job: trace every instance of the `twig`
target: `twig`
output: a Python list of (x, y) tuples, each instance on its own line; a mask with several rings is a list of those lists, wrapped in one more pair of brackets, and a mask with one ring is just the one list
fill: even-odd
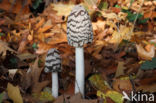
[(138, 10), (137, 14), (133, 23), (133, 26), (130, 34), (132, 34), (132, 33), (134, 30), (135, 25), (140, 11), (142, 6), (143, 6), (144, 0), (142, 0), (142, 2), (140, 8)]

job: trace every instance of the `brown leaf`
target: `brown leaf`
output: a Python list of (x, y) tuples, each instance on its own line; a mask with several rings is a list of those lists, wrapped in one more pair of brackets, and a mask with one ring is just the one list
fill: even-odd
[(156, 12), (155, 11), (152, 11), (144, 13), (144, 18), (149, 18), (154, 19), (152, 18), (156, 17)]
[(68, 103), (68, 98), (70, 98), (70, 95), (62, 95), (58, 97), (54, 102), (55, 103), (66, 103), (67, 102)]
[(35, 29), (37, 29), (43, 25), (45, 21), (44, 17), (43, 19), (42, 17), (41, 20), (35, 25)]
[(7, 50), (15, 53), (18, 53), (9, 47), (8, 48), (8, 44), (7, 43), (0, 40), (0, 55), (1, 53), (4, 58), (6, 56), (6, 52)]
[[(12, 12), (18, 14), (21, 10), (23, 14), (24, 13), (28, 13), (29, 11), (29, 5), (31, 4), (31, 0), (27, 0), (27, 2), (24, 2), (24, 0), (13, 0), (12, 4), (10, 1), (11, 0), (2, 0), (0, 4), (0, 8), (4, 10), (9, 11), (11, 10)], [(22, 7), (23, 5), (24, 7), (25, 8)], [(14, 6), (13, 4), (14, 2)]]
[(39, 43), (38, 45), (38, 49), (36, 50), (36, 54), (42, 54), (46, 53), (49, 49), (55, 47), (51, 45), (48, 45), (48, 44), (41, 42), (43, 43)]
[(121, 8), (112, 7), (110, 8), (113, 12), (118, 13), (121, 11)]
[(40, 75), (43, 69), (44, 68), (39, 68), (38, 66), (38, 62), (39, 58), (37, 56), (37, 58), (34, 63), (34, 64), (30, 66), (30, 67), (23, 79), (23, 83), (22, 83), (24, 88), (26, 89), (31, 86), (32, 88), (32, 93), (39, 93), (44, 87), (50, 83), (50, 81), (45, 81), (39, 82)]
[(42, 33), (50, 29), (51, 27), (52, 29), (52, 25), (48, 25), (50, 26), (46, 26), (44, 27), (39, 29), (38, 32), (41, 33)]
[(124, 66), (125, 63), (123, 62), (118, 62), (118, 65), (117, 70), (115, 76), (116, 77), (120, 77), (118, 76), (124, 75), (124, 71), (126, 68)]
[(81, 94), (79, 93), (77, 94), (76, 94), (70, 98), (69, 102), (72, 103), (97, 103), (97, 100), (88, 100), (82, 99)]
[(59, 96), (54, 103), (97, 103), (99, 102), (95, 99), (96, 100), (90, 100), (82, 99), (81, 94), (79, 93), (76, 94), (72, 96), (66, 95)]
[(146, 85), (142, 85), (137, 88), (138, 91), (143, 90), (141, 91), (148, 92), (156, 92), (156, 84), (154, 83), (155, 84)]
[(132, 91), (132, 85), (130, 81), (131, 80), (127, 80), (115, 79), (113, 82), (113, 89), (114, 89), (119, 92), (122, 93), (123, 89), (125, 91)]
[(27, 43), (28, 45), (28, 39), (27, 39), (29, 35), (29, 30), (24, 30), (22, 34), (22, 39), (19, 44), (18, 52), (20, 53), (24, 51), (26, 48)]

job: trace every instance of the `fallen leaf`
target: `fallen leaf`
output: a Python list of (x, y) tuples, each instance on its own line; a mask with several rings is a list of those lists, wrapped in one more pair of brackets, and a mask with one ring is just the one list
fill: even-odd
[(20, 93), (19, 87), (17, 86), (13, 86), (12, 84), (8, 83), (7, 88), (9, 98), (11, 98), (12, 99), (14, 103), (23, 103), (23, 101), (22, 97)]
[(152, 60), (153, 56), (154, 58), (155, 52), (155, 46), (153, 45), (151, 45), (149, 49), (150, 49), (149, 52), (144, 49), (141, 45), (142, 44), (136, 44), (137, 51), (138, 55), (141, 59), (148, 60)]
[(124, 101), (123, 97), (122, 99), (123, 95), (117, 92), (112, 90), (108, 90), (106, 93), (100, 92), (102, 91), (97, 91), (97, 96), (98, 96), (104, 99), (104, 103), (107, 103), (106, 98), (107, 97), (111, 98), (115, 103), (123, 103)]
[(156, 67), (156, 58), (152, 58), (152, 60), (150, 61), (146, 61), (143, 63), (142, 63), (140, 68), (143, 70), (148, 70), (155, 69)]
[(125, 26), (121, 25), (123, 26), (120, 26), (119, 30), (121, 31), (115, 31), (113, 32), (111, 40), (109, 40), (109, 43), (120, 43), (123, 39), (127, 40), (131, 40), (130, 39), (133, 34), (133, 32), (131, 35), (131, 29), (133, 28)]
[(15, 75), (18, 69), (12, 69), (10, 70), (9, 71), (9, 75), (13, 80), (14, 75)]
[(93, 100), (91, 99), (92, 100), (82, 99), (82, 97), (80, 93), (79, 93), (76, 94), (72, 96), (68, 95), (63, 95), (58, 97), (54, 103), (97, 103), (99, 102), (95, 99)]
[(38, 56), (33, 65), (30, 65), (30, 67), (27, 72), (23, 77), (22, 82), (23, 80), (22, 85), (22, 86), (25, 90), (26, 89), (31, 87), (32, 89), (32, 93), (40, 93), (42, 89), (50, 83), (50, 81), (48, 80), (39, 82), (40, 75), (43, 69), (43, 67), (41, 68), (38, 67), (38, 62), (39, 58), (38, 59)]
[(28, 52), (23, 52), (25, 53), (17, 54), (17, 57), (22, 61), (28, 59), (33, 59), (37, 56)]
[(121, 91), (128, 91), (126, 92), (132, 91), (132, 85), (129, 79), (126, 80), (116, 79), (113, 81), (113, 89), (121, 93), (123, 92)]
[(42, 33), (50, 29), (51, 27), (52, 29), (52, 25), (48, 25), (50, 26), (46, 26), (44, 27), (39, 29), (38, 32), (41, 33)]
[(16, 1), (12, 0), (13, 2), (14, 3), (8, 2), (11, 0), (2, 0), (0, 4), (0, 8), (7, 11), (10, 11), (17, 14), (18, 14), (21, 10), (23, 14), (28, 13), (29, 13), (29, 5), (31, 5), (31, 0), (27, 0), (27, 2), (23, 2), (23, 0), (18, 0)]
[(90, 100), (82, 99), (82, 97), (80, 93), (78, 93), (76, 94), (69, 99), (69, 103), (97, 103), (97, 100)]
[(39, 93), (45, 86), (49, 84), (50, 81), (45, 81), (39, 82), (39, 78), (41, 73), (43, 69), (44, 68), (39, 68), (38, 66), (38, 62), (39, 58), (37, 56), (37, 58), (32, 66), (30, 67), (31, 69), (30, 74), (31, 72), (32, 86), (32, 92), (35, 93)]
[(37, 29), (42, 26), (45, 22), (45, 19), (44, 18), (40, 18), (42, 19), (35, 25), (35, 29)]
[(117, 70), (115, 76), (116, 77), (118, 77), (125, 74), (124, 71), (126, 68), (124, 66), (125, 63), (123, 62), (118, 62)]
[[(72, 9), (75, 5), (73, 4), (65, 4), (59, 3), (57, 4), (53, 4), (51, 5), (55, 8), (52, 8), (57, 11), (57, 15), (59, 16), (63, 16), (67, 17), (70, 13)], [(65, 9), (62, 9), (63, 8)]]
[(138, 92), (139, 91), (142, 90), (144, 92), (156, 92), (156, 84), (154, 83), (155, 84), (146, 85), (142, 85), (136, 88)]
[(6, 56), (6, 52), (7, 50), (12, 52), (17, 53), (17, 52), (12, 49), (10, 47), (9, 48), (7, 43), (2, 41), (1, 39), (0, 42), (0, 55), (1, 53), (4, 58)]
[(102, 78), (103, 77), (97, 74), (94, 75), (89, 78), (89, 80), (91, 83), (92, 84), (99, 90), (104, 91), (108, 90), (109, 88), (108, 84), (106, 84), (106, 80), (105, 82)]
[(2, 103), (3, 99), (3, 98), (5, 94), (3, 91), (1, 94), (0, 92), (0, 103)]
[(19, 44), (18, 52), (20, 53), (24, 51), (26, 47), (26, 46), (28, 43), (28, 39), (27, 39), (29, 35), (29, 30), (27, 29), (23, 31), (22, 32), (22, 39)]

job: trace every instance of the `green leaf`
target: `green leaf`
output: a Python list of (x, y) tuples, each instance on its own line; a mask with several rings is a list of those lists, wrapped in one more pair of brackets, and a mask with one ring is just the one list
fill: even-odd
[(115, 103), (123, 103), (124, 102), (123, 95), (120, 93), (113, 90), (109, 90), (105, 93), (101, 92), (102, 91), (97, 91), (97, 96), (103, 98), (104, 102), (105, 103), (107, 103), (106, 98), (107, 97), (111, 98)]
[(0, 33), (0, 36), (4, 36), (5, 34), (4, 33)]
[(52, 97), (51, 89), (46, 87), (45, 89), (44, 87), (44, 90), (38, 94), (34, 93), (32, 95), (33, 97), (38, 99), (42, 102), (53, 101), (54, 99), (53, 95)]
[(33, 8), (36, 9), (38, 8), (40, 3), (42, 3), (42, 0), (35, 0), (35, 1), (32, 5)]
[(155, 69), (156, 67), (156, 58), (154, 58), (150, 61), (146, 61), (143, 63), (142, 64), (140, 68), (143, 70), (148, 70)]
[(118, 5), (115, 5), (116, 8), (122, 8)]
[(108, 91), (106, 94), (106, 96), (110, 97), (115, 103), (123, 103), (124, 102), (123, 97), (123, 95), (115, 91)]
[(39, 48), (37, 47), (37, 43), (33, 43), (32, 47), (35, 49)]
[(143, 24), (148, 23), (146, 22), (150, 19), (148, 18), (144, 18), (146, 19), (140, 20), (138, 22), (139, 24)]
[(98, 74), (96, 74), (92, 75), (89, 79), (89, 81), (99, 90), (104, 91), (108, 89), (109, 87), (108, 83), (104, 80), (103, 80), (102, 76)]
[(145, 19), (142, 20), (143, 15), (140, 13), (137, 15), (138, 14), (134, 14), (130, 11), (125, 9), (122, 9), (122, 12), (129, 14), (127, 16), (127, 20), (128, 18), (129, 22), (134, 22), (135, 18), (136, 19), (141, 23), (145, 23), (144, 22), (146, 23), (148, 19), (143, 20)]
[(15, 58), (11, 58), (10, 61), (12, 64), (16, 64), (17, 63), (17, 59)]
[(134, 22), (135, 19), (139, 19), (142, 18), (143, 15), (139, 13), (137, 17), (137, 14), (128, 13), (127, 19), (131, 22)]
[(149, 43), (153, 45), (156, 47), (156, 43), (152, 42)]
[(4, 94), (4, 92), (0, 93), (0, 103), (2, 103)]
[(100, 10), (107, 9), (108, 7), (108, 3), (106, 2), (101, 2), (98, 7)]

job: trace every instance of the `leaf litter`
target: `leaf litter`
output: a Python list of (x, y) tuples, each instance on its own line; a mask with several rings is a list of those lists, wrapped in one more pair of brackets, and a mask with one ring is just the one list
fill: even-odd
[[(156, 2), (151, 0), (144, 0), (144, 3), (140, 0), (133, 1), (123, 0), (73, 0), (69, 1), (62, 0), (58, 3), (54, 3), (50, 1), (46, 1), (46, 6), (42, 12), (36, 13), (44, 1), (39, 0), (24, 2), (26, 0), (10, 0), (12, 1), (2, 0), (0, 3), (0, 8), (4, 10), (0, 14), (0, 64), (0, 81), (4, 82), (4, 84), (0, 83), (0, 97), (0, 101), (6, 101), (11, 100), (15, 103), (19, 103), (28, 102), (33, 103), (38, 102), (47, 103), (62, 103), (66, 102), (73, 103), (100, 103), (119, 103), (124, 103), (122, 96), (122, 91), (124, 91), (128, 94), (135, 89), (137, 91), (152, 92), (156, 93), (155, 86), (155, 70), (156, 66), (155, 59), (155, 32), (156, 34), (155, 21), (156, 14), (155, 8)], [(85, 76), (86, 94), (85, 99), (82, 99), (80, 94), (74, 94), (75, 62), (74, 49), (67, 45), (66, 31), (66, 23), (67, 17), (76, 3), (81, 3), (88, 11), (91, 16), (94, 34), (94, 38), (93, 43), (85, 47), (85, 58), (86, 72)], [(60, 96), (55, 100), (51, 94), (51, 89), (44, 90), (51, 87), (51, 74), (47, 74), (43, 72), (46, 53), (51, 48), (56, 48), (61, 52), (63, 72), (59, 74), (60, 90), (59, 89)], [(3, 96), (2, 92), (7, 92), (5, 98), (1, 98)], [(136, 78), (129, 78), (131, 74)], [(30, 11), (29, 5), (33, 8)], [(7, 65), (7, 63), (12, 63), (11, 65)], [(11, 94), (13, 93), (17, 94), (17, 96)], [(11, 76), (7, 74), (11, 72)]]

